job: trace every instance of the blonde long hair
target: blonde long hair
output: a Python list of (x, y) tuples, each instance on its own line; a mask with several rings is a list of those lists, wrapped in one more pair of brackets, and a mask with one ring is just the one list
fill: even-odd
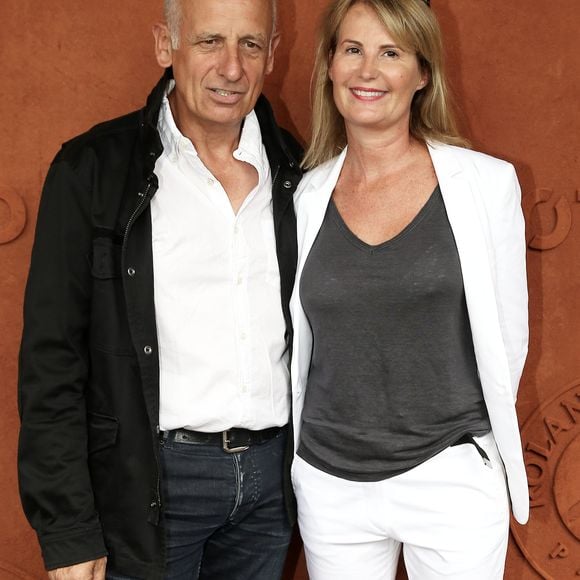
[(312, 114), (312, 137), (303, 162), (304, 167), (313, 168), (337, 155), (346, 145), (346, 133), (344, 121), (334, 102), (332, 82), (329, 77), (329, 67), (335, 51), (340, 27), (349, 9), (357, 3), (363, 3), (371, 7), (392, 36), (405, 49), (414, 51), (423, 70), (428, 73), (429, 80), (426, 86), (415, 93), (411, 106), (410, 133), (419, 140), (466, 146), (468, 142), (459, 134), (450, 104), (450, 97), (444, 72), (442, 40), (439, 26), (435, 16), (424, 0), (333, 0), (324, 15), (320, 39), (318, 45), (312, 79), (313, 89)]

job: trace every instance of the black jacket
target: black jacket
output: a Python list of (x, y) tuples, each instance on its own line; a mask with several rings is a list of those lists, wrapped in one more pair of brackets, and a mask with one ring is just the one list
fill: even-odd
[[(162, 578), (164, 553), (158, 436), (159, 396), (159, 366), (153, 291), (150, 201), (159, 186), (153, 167), (163, 148), (155, 125), (169, 72), (153, 90), (144, 109), (98, 126), (64, 145), (50, 167), (42, 195), (25, 301), (24, 326), (20, 357), (19, 406), (22, 423), (19, 446), (20, 491), (25, 512), (38, 535), (47, 568), (51, 569), (109, 555), (109, 561), (119, 573), (145, 578)], [(281, 294), (289, 344), (291, 329), (288, 304), (294, 280), (296, 263), (296, 231), (292, 195), (300, 179), (300, 147), (290, 135), (277, 127), (269, 103), (261, 96), (255, 108), (272, 172), (274, 221), (281, 280)]]

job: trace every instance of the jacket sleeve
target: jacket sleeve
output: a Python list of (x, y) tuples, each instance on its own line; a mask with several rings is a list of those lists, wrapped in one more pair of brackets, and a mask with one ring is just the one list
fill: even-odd
[(91, 223), (91, 163), (83, 163), (84, 173), (63, 158), (62, 151), (50, 168), (42, 194), (25, 298), (23, 335), (20, 352), (18, 398), (21, 421), (18, 458), (20, 494), (25, 514), (38, 535), (46, 567), (50, 569), (99, 558), (107, 554), (95, 506), (87, 459), (87, 436), (85, 395), (89, 373), (88, 339), (91, 292), (90, 253), (92, 232)]
[(495, 204), (489, 218), (493, 245), (496, 298), (499, 314), (499, 320), (510, 371), (513, 396), (515, 401), (527, 354), (528, 344), (528, 294), (527, 287), (525, 225), (521, 205), (521, 191), (513, 165), (504, 163), (501, 173), (501, 179), (498, 179), (496, 195), (490, 196), (487, 202)]

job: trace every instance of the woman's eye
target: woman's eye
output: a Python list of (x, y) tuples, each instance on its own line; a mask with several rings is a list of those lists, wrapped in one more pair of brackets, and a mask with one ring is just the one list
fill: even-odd
[(390, 58), (394, 58), (398, 56), (398, 53), (394, 50), (387, 50), (384, 54)]
[(361, 50), (357, 47), (347, 47), (346, 49), (346, 53), (349, 54), (360, 54)]

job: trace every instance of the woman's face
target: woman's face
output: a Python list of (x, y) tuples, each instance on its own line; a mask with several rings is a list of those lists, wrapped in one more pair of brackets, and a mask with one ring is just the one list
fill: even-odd
[(331, 58), (329, 76), (333, 84), (333, 92), (334, 100), (339, 111), (344, 118), (347, 130), (362, 127), (383, 131), (393, 128), (408, 131), (411, 103), (415, 92), (424, 87), (427, 81), (427, 75), (421, 71), (416, 54), (404, 50), (398, 45), (378, 18), (374, 10), (364, 3), (358, 3), (349, 9), (339, 30), (336, 49)]

